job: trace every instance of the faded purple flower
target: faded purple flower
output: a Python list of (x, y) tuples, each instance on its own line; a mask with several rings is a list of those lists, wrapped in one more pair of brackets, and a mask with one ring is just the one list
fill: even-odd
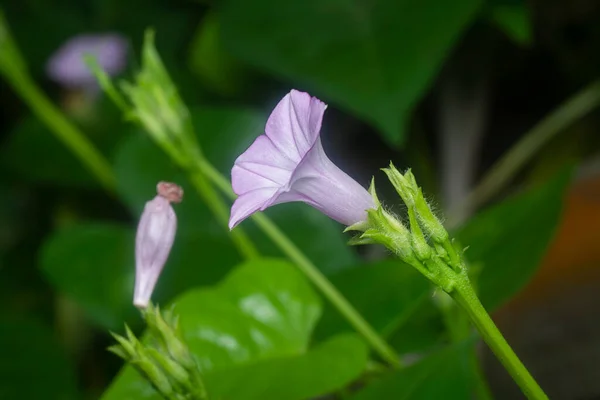
[(172, 183), (160, 182), (157, 186), (157, 196), (146, 204), (137, 229), (136, 238), (136, 274), (134, 296), (133, 302), (136, 307), (143, 308), (147, 307), (159, 276), (166, 262), (173, 243), (177, 226), (176, 216), (170, 202), (180, 202), (184, 191), (178, 186)]
[(264, 210), (270, 206), (287, 202), (302, 201), (316, 208), (333, 219), (348, 226), (366, 219), (366, 210), (375, 207), (371, 197), (366, 190), (329, 160), (324, 151), (319, 137), (323, 115), (327, 105), (306, 93), (292, 90), (275, 107), (267, 122), (264, 135), (259, 136), (251, 146), (236, 160), (232, 170), (232, 184), (234, 192), (239, 196), (232, 206), (229, 227), (232, 228), (258, 210)]
[(85, 63), (83, 58), (87, 53), (96, 58), (100, 66), (108, 75), (113, 76), (119, 73), (125, 68), (128, 45), (126, 39), (118, 34), (109, 33), (107, 34), (84, 34), (73, 37), (63, 44), (51, 57), (46, 66), (46, 71), (49, 77), (63, 86), (70, 88), (91, 87), (97, 87), (96, 79)]

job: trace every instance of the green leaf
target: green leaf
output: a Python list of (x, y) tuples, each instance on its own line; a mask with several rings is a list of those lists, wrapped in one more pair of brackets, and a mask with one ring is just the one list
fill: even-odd
[[(124, 321), (131, 321), (138, 314), (132, 303), (135, 268), (134, 249), (135, 233), (132, 228), (120, 225), (98, 224), (86, 224), (72, 227), (56, 232), (45, 242), (40, 259), (41, 269), (52, 285), (78, 303), (92, 320), (104, 327), (116, 330), (122, 327)], [(222, 278), (239, 260), (236, 253), (232, 252), (228, 241), (198, 233), (194, 235), (177, 235), (170, 257), (165, 266), (153, 297), (159, 303), (172, 299), (176, 295), (194, 286), (213, 283)]]
[(34, 116), (28, 116), (21, 120), (10, 133), (9, 139), (4, 145), (1, 152), (2, 163), (7, 168), (28, 180), (36, 182), (55, 183), (63, 185), (75, 185), (87, 187), (93, 187), (97, 186), (95, 179), (82, 165), (80, 161)]
[[(330, 276), (331, 281), (365, 319), (379, 332), (385, 336), (389, 336), (410, 322), (417, 312), (431, 296), (428, 282), (414, 269), (398, 260), (391, 259), (369, 264), (363, 264)], [(316, 338), (325, 338), (346, 331), (353, 331), (349, 324), (331, 305), (327, 304), (324, 313), (323, 317), (318, 325), (316, 333)]]
[(339, 335), (301, 355), (264, 361), (249, 365), (232, 368), (220, 373), (208, 374), (206, 378), (210, 383), (211, 395), (216, 398), (243, 400), (279, 399), (294, 400), (301, 400), (342, 389), (346, 385), (362, 373), (368, 360), (368, 348), (362, 340), (353, 335)]
[[(97, 180), (67, 146), (42, 122), (34, 115), (26, 115), (15, 126), (11, 131), (8, 139), (1, 149), (0, 154), (3, 165), (24, 178), (36, 183), (40, 182), (89, 188), (99, 188)], [(108, 105), (105, 96), (95, 99), (79, 99), (77, 107), (84, 110), (78, 113), (71, 109), (71, 115), (67, 115), (73, 125), (77, 126), (97, 149), (102, 153), (108, 155), (112, 154), (118, 142), (125, 136), (127, 132), (122, 132), (121, 116), (112, 104)]]
[(77, 384), (74, 370), (62, 348), (55, 339), (52, 331), (46, 326), (36, 320), (28, 319), (14, 319), (3, 316), (0, 320), (0, 348), (2, 352), (0, 359), (0, 399), (33, 399), (66, 400), (79, 398), (77, 391)]
[(504, 31), (506, 35), (516, 43), (523, 46), (530, 46), (533, 40), (533, 36), (529, 13), (526, 4), (522, 3), (517, 4), (499, 4), (492, 6), (489, 17), (494, 24)]
[(296, 267), (284, 261), (262, 259), (243, 264), (226, 277), (224, 281), (212, 289), (198, 289), (187, 292), (175, 301), (175, 312), (180, 315), (180, 325), (190, 348), (195, 355), (203, 371), (223, 369), (229, 366), (275, 357), (296, 354), (306, 351), (312, 330), (321, 313), (321, 301)]
[(389, 337), (388, 342), (401, 354), (416, 352), (423, 352), (428, 351), (444, 342), (448, 338), (446, 328), (440, 314), (440, 310), (433, 304), (432, 297), (428, 296), (418, 307), (413, 313), (408, 321), (402, 325)]
[(40, 267), (53, 286), (66, 294), (80, 305), (93, 320), (106, 327), (115, 328), (122, 326), (123, 321), (135, 315), (132, 300), (135, 269), (134, 258), (134, 231), (124, 226), (98, 224), (75, 226), (56, 232), (45, 243), (40, 256)]
[(199, 24), (191, 42), (188, 62), (190, 69), (202, 82), (215, 90), (221, 95), (230, 96), (240, 93), (246, 84), (247, 72), (232, 56), (223, 49), (223, 45), (220, 36), (220, 23), (218, 14), (214, 11), (210, 11)]
[(235, 160), (242, 152), (246, 150), (259, 135), (263, 134), (267, 118), (265, 114), (252, 109), (216, 107), (196, 107), (191, 109), (192, 119), (198, 139), (206, 156), (216, 168), (229, 177)]
[(398, 400), (409, 399), (413, 400), (422, 399), (468, 399), (472, 397), (470, 388), (473, 377), (468, 353), (471, 343), (449, 347), (426, 357), (415, 365), (389, 373), (380, 379), (367, 386), (356, 394), (348, 398), (352, 400), (393, 399)]
[(443, 0), (385, 0), (374, 2), (351, 0), (292, 0), (283, 2), (275, 0), (260, 0), (249, 2), (242, 0), (227, 0), (221, 9), (223, 40), (233, 53), (248, 62), (311, 89), (313, 95), (322, 96), (324, 101), (331, 101), (363, 118), (378, 128), (389, 143), (396, 145), (402, 143), (404, 129), (412, 109), (424, 94), (438, 72), (444, 59), (480, 7), (481, 0), (462, 0), (451, 2)]
[[(181, 331), (190, 349), (198, 361), (210, 392), (237, 399), (282, 398), (291, 399), (311, 397), (343, 386), (360, 374), (366, 364), (367, 350), (363, 342), (353, 336), (338, 337), (312, 350), (308, 350), (311, 333), (321, 313), (321, 302), (301, 273), (292, 265), (282, 260), (262, 259), (244, 263), (236, 269), (221, 283), (214, 288), (198, 289), (187, 292), (175, 301), (175, 313), (179, 315)], [(127, 366), (105, 394), (103, 399), (154, 398), (147, 384)]]
[[(85, 6), (80, 2), (73, 0), (63, 0), (60, 7), (44, 2), (30, 3), (28, 7), (24, 8), (17, 3), (7, 2), (2, 3), (6, 18), (10, 25), (16, 44), (22, 52), (29, 69), (34, 76), (44, 76), (46, 63), (55, 51), (67, 40), (71, 37), (85, 31), (89, 25), (89, 21), (86, 17)], [(41, 36), (39, 32), (45, 32)]]
[(570, 180), (571, 170), (561, 172), (544, 184), (482, 212), (470, 220), (456, 234), (462, 246), (468, 246), (465, 256), (473, 266), (482, 268), (477, 283), (480, 300), (487, 309), (494, 309), (519, 291), (533, 276), (554, 234), (563, 206), (563, 193)]

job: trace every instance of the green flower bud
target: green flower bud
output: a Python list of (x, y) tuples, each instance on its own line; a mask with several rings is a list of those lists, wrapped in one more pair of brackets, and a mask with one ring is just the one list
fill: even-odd
[(130, 361), (131, 365), (151, 383), (160, 394), (166, 398), (170, 398), (174, 392), (173, 386), (161, 368), (157, 365), (154, 362), (144, 351), (139, 358)]
[(183, 367), (170, 357), (153, 348), (147, 348), (146, 352), (150, 358), (154, 360), (157, 365), (161, 367), (169, 378), (173, 387), (179, 388), (178, 392), (186, 392), (185, 388), (191, 387), (190, 376), (184, 367)]
[(154, 307), (150, 305), (143, 314), (146, 321), (147, 325), (153, 336), (157, 337), (169, 354), (171, 358), (175, 360), (180, 364), (187, 369), (196, 369), (197, 365), (186, 345), (181, 338), (177, 328), (177, 320), (173, 318), (169, 318), (172, 325), (166, 322), (162, 316), (158, 307)]

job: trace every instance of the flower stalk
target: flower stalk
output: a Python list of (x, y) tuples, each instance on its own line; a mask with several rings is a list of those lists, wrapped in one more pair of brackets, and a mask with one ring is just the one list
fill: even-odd
[(379, 243), (393, 251), (405, 262), (413, 266), (435, 285), (448, 294), (466, 313), (485, 341), (528, 398), (538, 400), (548, 398), (508, 344), (479, 300), (468, 275), (468, 271), (461, 254), (453, 245), (452, 240), (440, 221), (434, 214), (424, 198), (422, 192), (410, 170), (403, 175), (391, 164), (384, 171), (407, 207), (409, 228), (394, 216), (383, 209), (375, 193), (374, 184), (370, 190), (377, 208), (369, 210), (367, 221), (351, 226), (347, 229), (361, 232), (351, 243), (356, 244)]

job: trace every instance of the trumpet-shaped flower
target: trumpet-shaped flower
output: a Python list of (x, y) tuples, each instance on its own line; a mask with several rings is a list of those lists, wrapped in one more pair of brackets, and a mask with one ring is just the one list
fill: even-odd
[(234, 192), (239, 196), (232, 206), (229, 224), (231, 229), (255, 212), (276, 204), (299, 201), (307, 203), (337, 221), (348, 226), (367, 219), (366, 209), (375, 207), (371, 195), (359, 184), (330, 161), (323, 149), (320, 138), (320, 132), (323, 115), (327, 105), (306, 93), (292, 90), (277, 105), (268, 119), (264, 135), (259, 136), (251, 146), (236, 160), (232, 170), (232, 184)]
[(177, 224), (176, 216), (170, 202), (181, 202), (183, 192), (180, 187), (172, 183), (160, 182), (157, 186), (157, 196), (146, 204), (137, 229), (135, 254), (136, 258), (136, 274), (134, 294), (134, 306), (141, 308), (146, 308), (158, 279), (166, 262), (174, 241)]
[(50, 78), (65, 87), (70, 88), (97, 88), (96, 78), (85, 63), (83, 57), (87, 54), (95, 57), (99, 65), (108, 75), (113, 76), (121, 72), (126, 67), (127, 43), (126, 39), (117, 34), (110, 33), (106, 34), (84, 34), (73, 37), (63, 44), (50, 58), (46, 66), (47, 73)]

